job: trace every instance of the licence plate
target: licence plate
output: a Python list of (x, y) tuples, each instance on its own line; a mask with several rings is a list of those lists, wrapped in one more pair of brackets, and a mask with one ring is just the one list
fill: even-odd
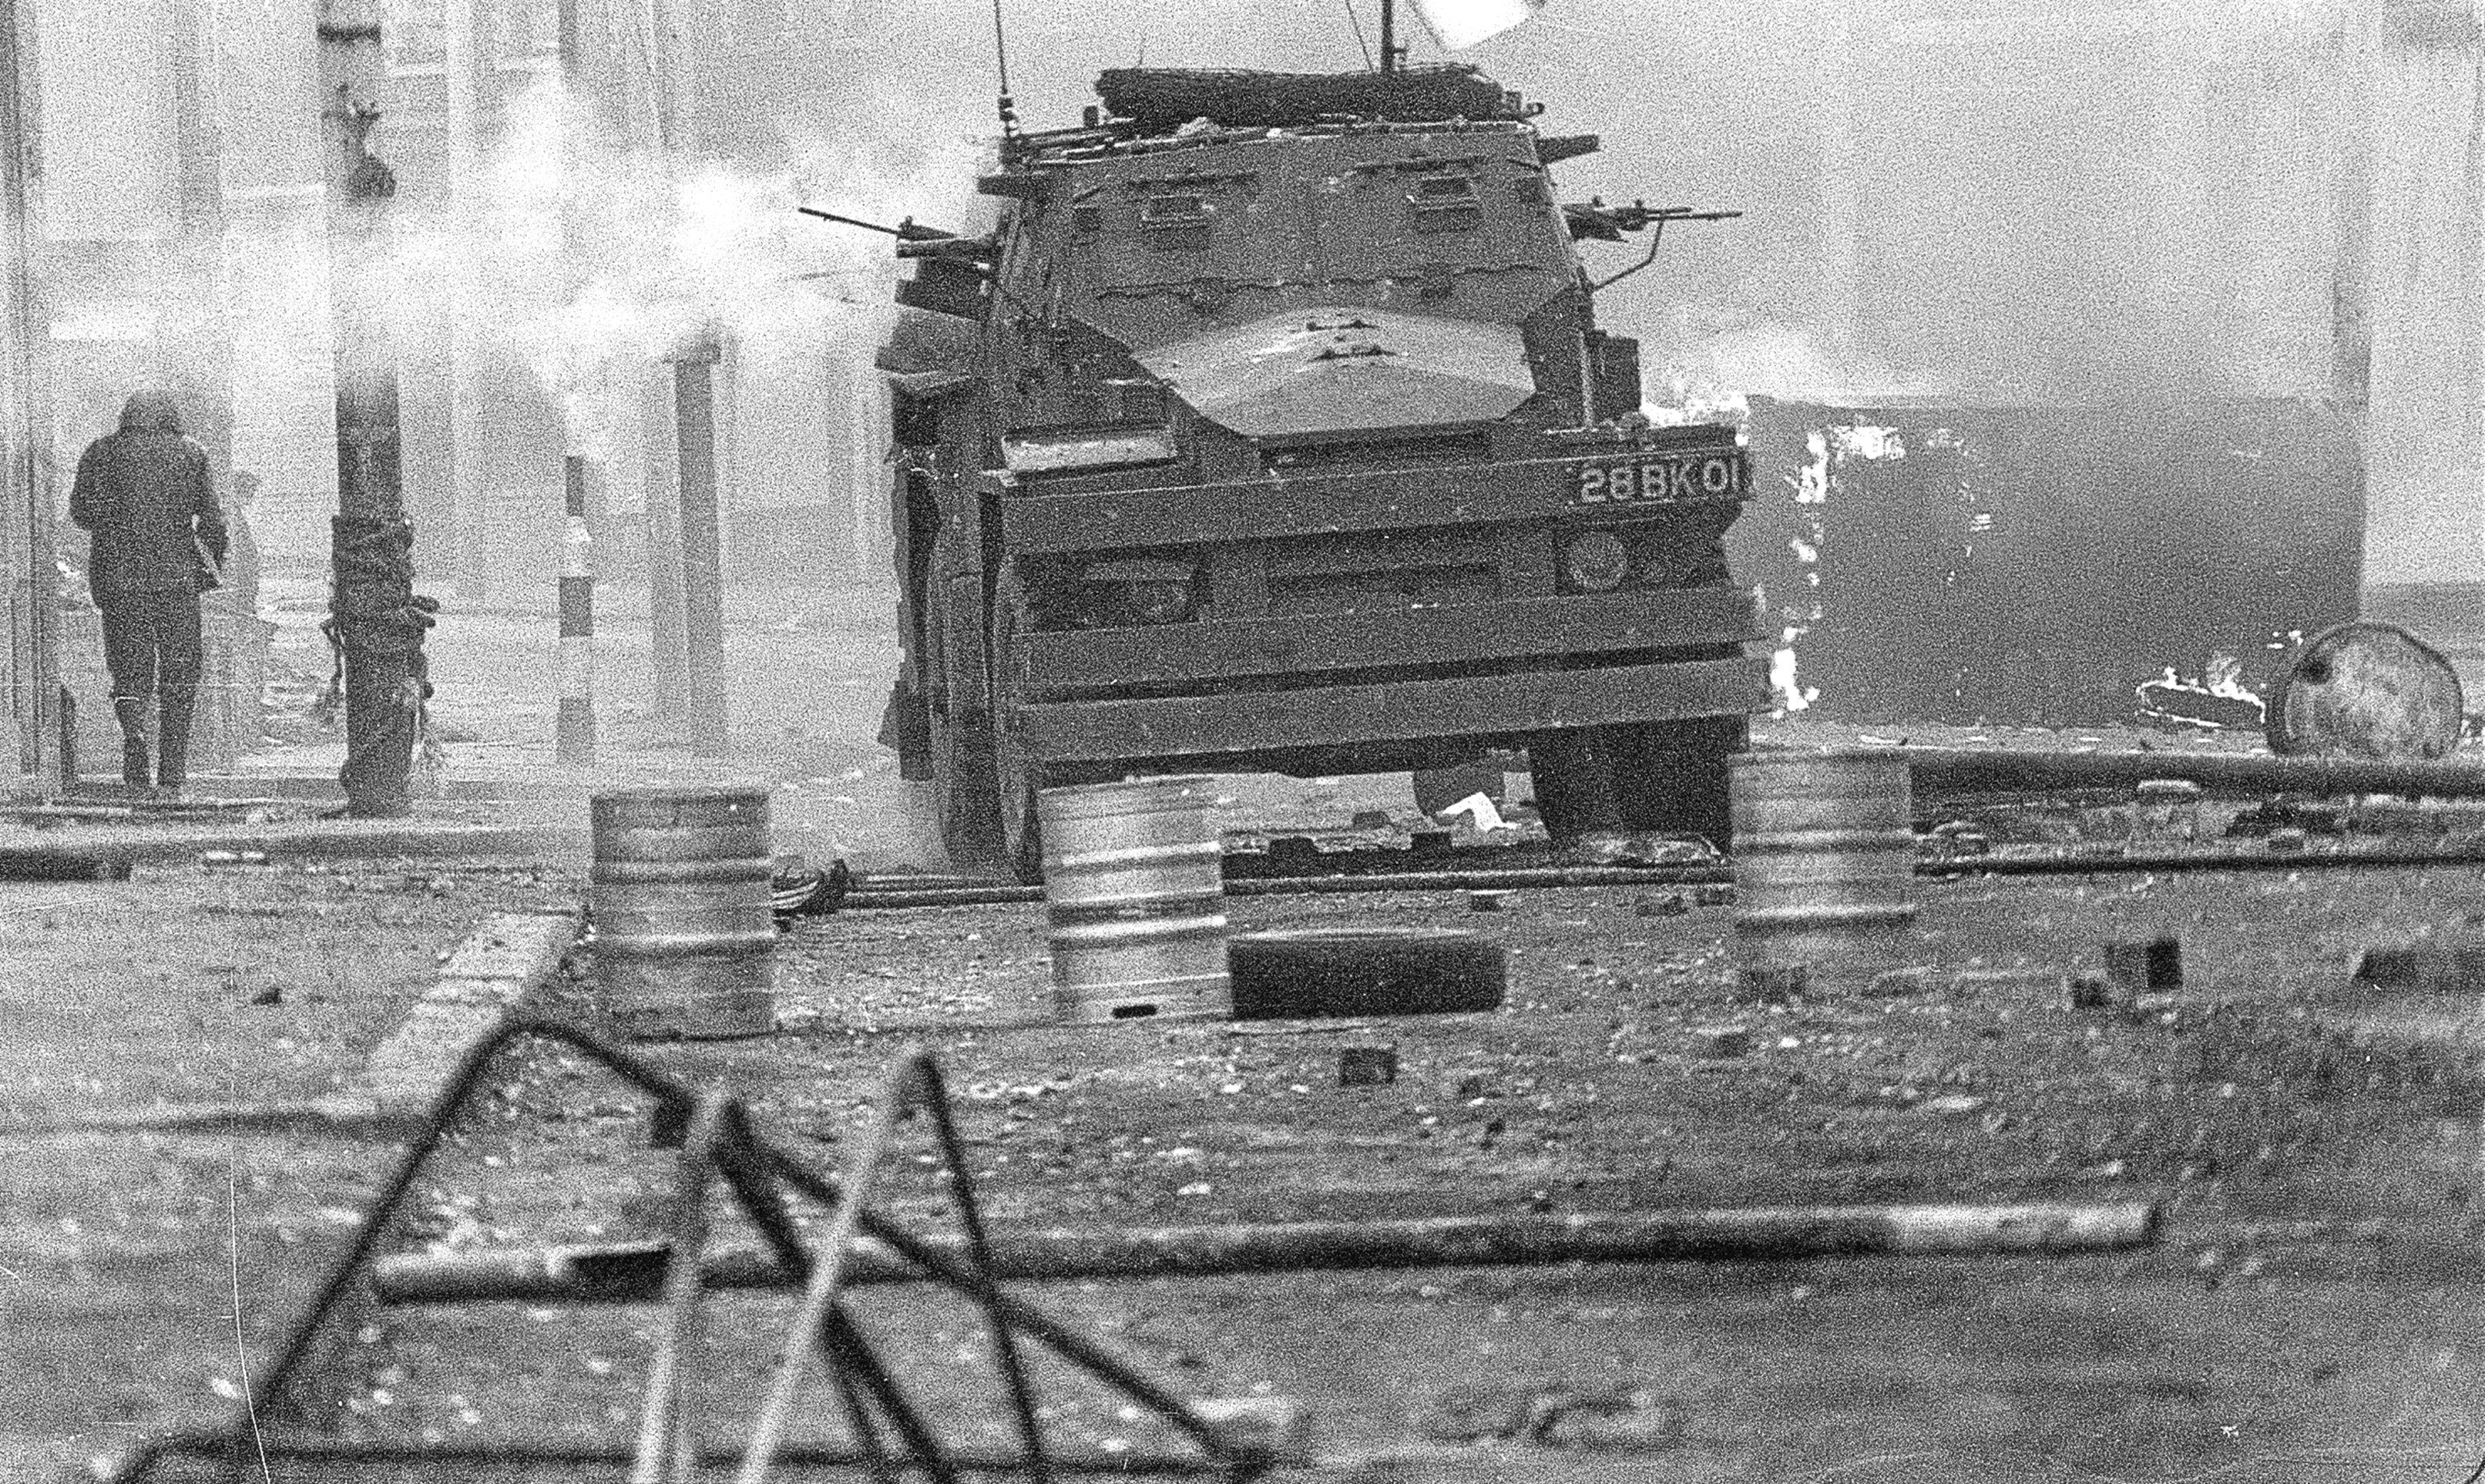
[(1741, 498), (1745, 488), (1745, 457), (1740, 449), (1702, 453), (1650, 454), (1598, 461), (1574, 467), (1567, 503), (1576, 506), (1654, 504)]

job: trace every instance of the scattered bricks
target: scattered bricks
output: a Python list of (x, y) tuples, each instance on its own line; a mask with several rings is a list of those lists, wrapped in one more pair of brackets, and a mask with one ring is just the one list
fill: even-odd
[(2180, 1002), (2173, 995), (2144, 994), (2134, 997), (2123, 1009), (2123, 1017), (2134, 1025), (2171, 1025), (2178, 1021), (2181, 1015)]
[(1741, 1025), (1717, 1025), (1692, 1028), (1690, 1032), (1693, 1054), (1703, 1060), (1725, 1060), (1742, 1057), (1750, 1052), (1754, 1044), (1754, 1035), (1749, 1027)]
[(2162, 935), (2154, 939), (2116, 941), (2103, 945), (2104, 971), (2135, 992), (2159, 993), (2181, 989), (2183, 981), (2180, 938)]
[(2368, 947), (2360, 957), (2353, 977), (2358, 984), (2374, 988), (2429, 992), (2473, 992), (2485, 988), (2485, 939), (2463, 936), (2449, 940), (2428, 939), (2410, 944)]
[(1472, 890), (1466, 893), (1465, 901), (1467, 909), (1472, 912), (1498, 912), (1502, 909), (1511, 894), (1503, 890)]
[(2428, 964), (2429, 947), (2424, 945), (2367, 947), (2360, 957), (2351, 977), (2356, 981), (2375, 987), (2391, 988), (2412, 987), (2421, 982)]
[(1388, 812), (1382, 809), (1356, 810), (1352, 817), (1350, 827), (1355, 831), (1377, 832), (1387, 831), (1393, 828), (1393, 822)]
[(1316, 841), (1308, 835), (1292, 835), (1270, 838), (1268, 852), (1271, 865), (1301, 866), (1316, 866), (1322, 853)]
[(1699, 906), (1731, 906), (1736, 902), (1736, 888), (1730, 884), (1717, 883), (1696, 886), (1693, 901)]
[(1643, 1390), (1587, 1396), (1559, 1410), (1540, 1433), (1540, 1441), (1548, 1445), (1608, 1452), (1653, 1451), (1675, 1447), (1681, 1442), (1689, 1420), (1689, 1410), (1679, 1400)]
[(1362, 1045), (1340, 1048), (1338, 1081), (1340, 1087), (1362, 1087), (1389, 1085), (1397, 1080), (1399, 1068), (1397, 1050), (1394, 1045)]
[(2132, 840), (2137, 844), (2187, 844), (2198, 839), (2201, 788), (2197, 782), (2180, 779), (2145, 779), (2136, 786), (2132, 821)]
[(2064, 978), (2063, 982), (2068, 1007), (2075, 1010), (2111, 1010), (2129, 1004), (2131, 993), (2112, 976), (2101, 970), (2082, 970)]
[(1452, 1089), (1452, 1095), (1462, 1102), (1479, 1098), (1498, 1095), (1498, 1091), (1488, 1074), (1481, 1071), (1468, 1071), (1461, 1074)]
[(1452, 852), (1453, 832), (1446, 830), (1429, 829), (1413, 832), (1409, 839), (1409, 852), (1416, 858), (1427, 859), (1446, 856)]
[(1642, 918), (1672, 917), (1687, 915), (1690, 909), (1681, 893), (1668, 893), (1658, 897), (1638, 899), (1634, 904), (1635, 915)]
[(1746, 1003), (1785, 1005), (1798, 1002), (1808, 986), (1809, 973), (1803, 965), (1787, 966), (1744, 966), (1737, 971), (1735, 998)]
[(1878, 997), (1909, 997), (1926, 994), (1935, 987), (1936, 979), (1930, 966), (1916, 966), (1886, 971), (1875, 975), (1870, 982), (1866, 991), (1868, 995)]

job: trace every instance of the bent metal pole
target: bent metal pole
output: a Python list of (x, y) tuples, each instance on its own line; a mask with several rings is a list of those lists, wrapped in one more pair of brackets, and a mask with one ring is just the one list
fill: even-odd
[[(1023, 1282), (1138, 1279), (1406, 1267), (1788, 1260), (1868, 1255), (2057, 1255), (2149, 1247), (2160, 1233), (2160, 1211), (2148, 1201), (2076, 1205), (1903, 1205), (1734, 1208), (1550, 1216), (1481, 1217), (1123, 1229), (995, 1231), (991, 1243), (993, 1278)], [(387, 1305), (484, 1301), (651, 1302), (661, 1294), (670, 1255), (667, 1243), (650, 1242), (390, 1257), (374, 1265), (373, 1294)], [(765, 1288), (800, 1286), (767, 1253), (748, 1250), (723, 1252), (701, 1263), (708, 1287)], [(877, 1245), (863, 1245), (846, 1275), (849, 1282), (906, 1282), (920, 1276), (915, 1267)]]

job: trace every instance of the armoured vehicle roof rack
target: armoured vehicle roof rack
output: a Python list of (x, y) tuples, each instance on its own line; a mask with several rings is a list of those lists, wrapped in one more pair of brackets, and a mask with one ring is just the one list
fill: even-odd
[(1401, 68), (1393, 72), (1291, 73), (1235, 69), (1108, 68), (1099, 77), (1096, 89), (1107, 111), (1141, 135), (1167, 132), (1201, 120), (1230, 127), (1296, 127), (1355, 120), (1432, 123), (1456, 120), (1516, 121), (1532, 116), (1534, 110), (1469, 64)]

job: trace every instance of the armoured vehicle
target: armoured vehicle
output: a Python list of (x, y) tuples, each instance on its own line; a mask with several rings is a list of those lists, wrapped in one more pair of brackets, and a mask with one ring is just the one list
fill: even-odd
[(1107, 70), (1081, 127), (1005, 135), (981, 192), (1000, 199), (997, 229), (979, 238), (900, 227), (902, 319), (880, 355), (894, 393), (893, 517), (904, 660), (883, 729), (908, 777), (931, 780), (952, 856), (1035, 867), (1038, 790), (1152, 771), (1270, 769), (1303, 775), (1444, 768), (1497, 749), (1526, 749), (1543, 816), (1558, 839), (1613, 827), (1726, 837), (1724, 764), (1766, 692), (1750, 599), (1730, 581), (1721, 540), (1751, 492), (1748, 460), (1731, 426), (1652, 426), (1642, 414), (1637, 342), (1598, 329), (1578, 243), (1734, 214), (1559, 202), (1546, 167), (1596, 148), (1595, 137), (1541, 134), (1531, 107), (1466, 66), (1341, 75)]

